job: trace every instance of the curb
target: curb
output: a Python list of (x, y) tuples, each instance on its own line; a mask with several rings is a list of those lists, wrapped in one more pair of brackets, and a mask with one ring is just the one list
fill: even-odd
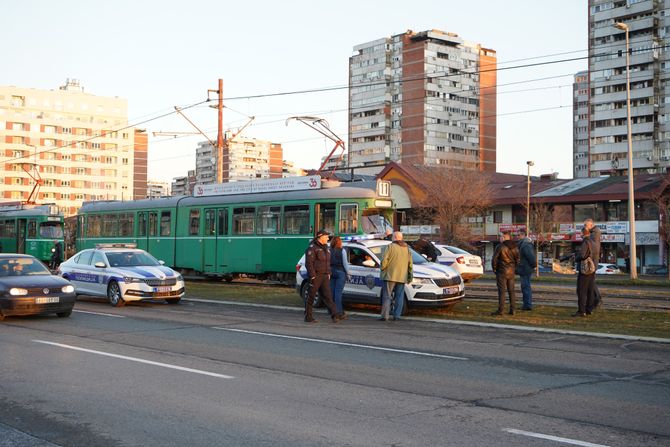
[[(670, 344), (670, 338), (663, 338), (600, 333), (559, 329), (539, 328), (527, 326), (515, 325), (509, 325), (497, 323), (488, 323), (458, 320), (437, 319), (418, 317), (403, 317), (402, 320), (428, 322), (442, 324), (449, 324), (465, 326), (485, 327), (501, 329), (505, 329), (530, 332), (549, 333), (567, 335), (576, 335), (597, 338), (611, 339), (631, 341), (639, 341)], [(271, 305), (239, 302), (233, 301), (225, 301), (190, 298), (182, 298), (183, 301), (188, 301), (212, 304), (221, 304), (273, 309), (304, 312), (302, 308), (289, 306)], [(353, 315), (372, 318), (378, 318), (377, 314), (364, 313), (360, 312), (347, 312), (348, 315)]]

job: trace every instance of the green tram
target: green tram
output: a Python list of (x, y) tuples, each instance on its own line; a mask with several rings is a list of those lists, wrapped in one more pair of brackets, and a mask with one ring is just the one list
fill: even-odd
[(33, 205), (17, 203), (13, 204), (0, 205), (0, 253), (22, 253), (34, 256), (48, 265), (51, 259), (52, 251), (57, 241), (63, 244), (64, 234), (63, 230), (64, 218), (57, 205), (52, 204), (40, 205)]
[(94, 247), (97, 243), (132, 243), (185, 274), (217, 276), (230, 281), (239, 275), (290, 282), (294, 282), (296, 264), (316, 232), (323, 228), (336, 235), (344, 236), (369, 233), (382, 233), (390, 225), (394, 204), (388, 195), (379, 196), (377, 190), (390, 191), (389, 184), (379, 188), (377, 182), (360, 182), (329, 185), (325, 184), (317, 189), (202, 196), (188, 196), (130, 201), (105, 201), (87, 202), (80, 208), (77, 219), (77, 250)]

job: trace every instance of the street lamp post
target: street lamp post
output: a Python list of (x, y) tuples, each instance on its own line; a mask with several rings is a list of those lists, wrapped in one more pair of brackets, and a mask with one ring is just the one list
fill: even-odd
[(618, 22), (613, 25), (618, 29), (625, 31), (626, 65), (626, 90), (627, 116), (628, 170), (628, 203), (630, 246), (629, 254), (630, 260), (630, 279), (637, 279), (636, 235), (635, 230), (635, 214), (634, 191), (633, 161), (632, 138), (631, 110), (630, 101), (630, 55), (629, 32), (629, 26), (624, 23)]
[[(530, 174), (530, 167), (535, 165), (533, 161), (527, 161), (527, 201), (526, 203), (527, 207), (526, 220), (526, 229), (527, 237), (531, 238), (530, 237), (530, 190), (531, 185)], [(536, 276), (539, 276), (539, 264), (536, 263)], [(537, 252), (535, 248), (533, 249)]]

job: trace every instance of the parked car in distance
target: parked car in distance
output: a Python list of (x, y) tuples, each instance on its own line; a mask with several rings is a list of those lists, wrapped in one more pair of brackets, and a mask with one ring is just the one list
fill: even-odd
[[(402, 313), (407, 314), (408, 308), (423, 306), (444, 307), (449, 308), (462, 301), (465, 295), (464, 284), (460, 275), (454, 270), (447, 266), (430, 262), (410, 248), (413, 262), (413, 281), (405, 286), (405, 302)], [(344, 241), (343, 246), (346, 251), (350, 267), (350, 274), (345, 283), (343, 294), (343, 303), (363, 303), (380, 305), (382, 281), (380, 277), (380, 267), (384, 252), (392, 241), (373, 239)], [(296, 266), (296, 290), (303, 299), (307, 298), (309, 290), (308, 280), (304, 254)], [(316, 307), (323, 305), (318, 295), (315, 300)]]
[(595, 273), (598, 274), (620, 274), (622, 273), (618, 266), (614, 264), (607, 264), (599, 263)]
[(55, 313), (58, 317), (65, 318), (70, 316), (76, 300), (73, 286), (66, 280), (52, 274), (46, 266), (35, 257), (24, 254), (0, 254), (0, 321), (9, 316), (17, 316), (34, 315)]
[(668, 276), (668, 267), (663, 265), (649, 265), (646, 269), (645, 274), (652, 275), (661, 275)]
[(82, 250), (59, 266), (59, 273), (71, 282), (77, 295), (106, 297), (112, 306), (119, 307), (131, 301), (163, 299), (170, 304), (177, 304), (186, 292), (182, 276), (142, 249), (136, 249), (134, 244), (98, 244), (95, 249)]
[(481, 258), (457, 247), (446, 245), (434, 244), (440, 253), (437, 260), (438, 263), (449, 266), (459, 273), (465, 282), (468, 282), (478, 278), (483, 275), (483, 266)]

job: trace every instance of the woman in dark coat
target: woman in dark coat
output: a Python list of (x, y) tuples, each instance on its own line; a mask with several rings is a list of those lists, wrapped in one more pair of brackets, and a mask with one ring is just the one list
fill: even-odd
[(593, 259), (594, 250), (593, 246), (593, 242), (590, 237), (590, 231), (585, 225), (581, 231), (583, 241), (575, 255), (575, 259), (577, 266), (578, 275), (577, 284), (578, 310), (572, 315), (576, 317), (584, 317), (592, 311), (594, 307), (594, 300), (595, 272), (588, 274), (582, 272), (582, 261), (588, 258)]

